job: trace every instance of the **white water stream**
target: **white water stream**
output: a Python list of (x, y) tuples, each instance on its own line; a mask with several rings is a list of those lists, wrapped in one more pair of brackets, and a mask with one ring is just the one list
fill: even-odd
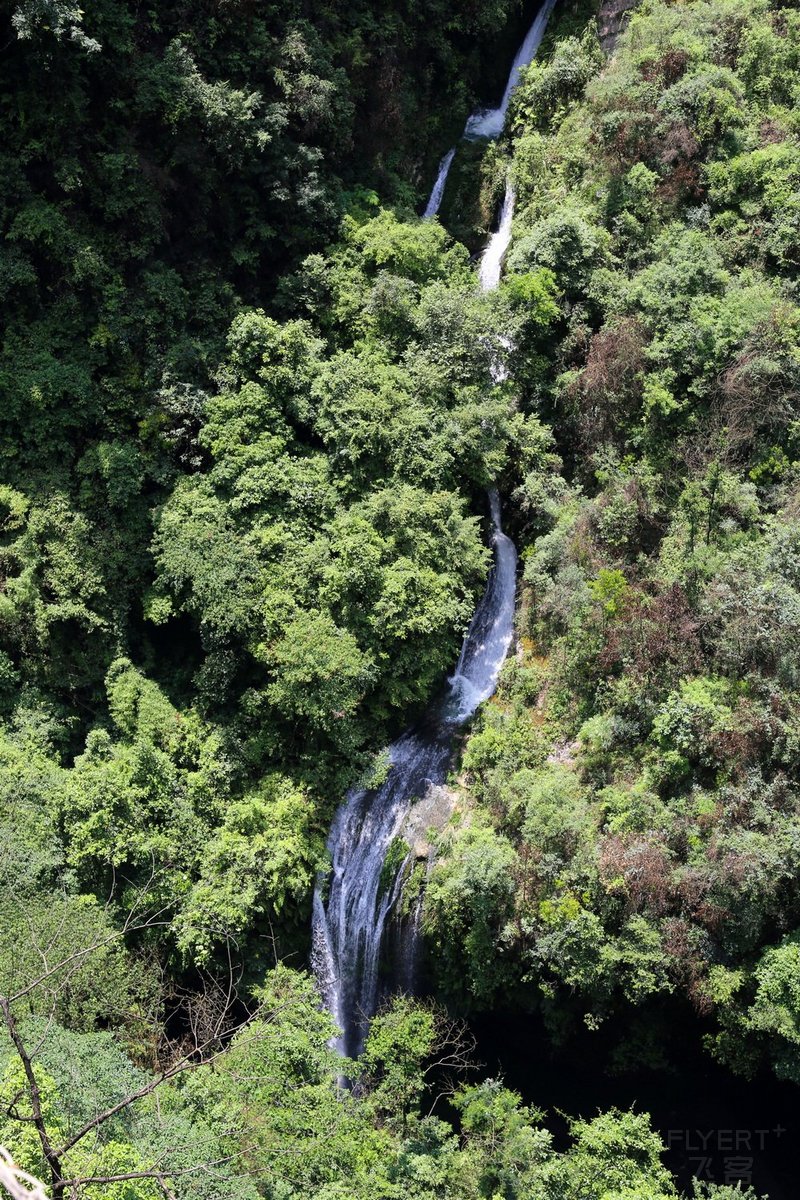
[(483, 291), (493, 290), (499, 285), (503, 261), (511, 239), (515, 195), (512, 185), (508, 183), (501, 208), (500, 218), (497, 230), (491, 236), (482, 255), (479, 271), (479, 280)]
[(453, 735), (493, 692), (512, 637), (516, 581), (516, 551), (510, 539), (502, 532), (499, 496), (492, 490), (490, 497), (495, 563), (463, 644), (458, 664), (442, 696), (421, 727), (404, 733), (389, 749), (390, 768), (385, 784), (374, 790), (353, 789), (337, 811), (328, 841), (333, 867), (326, 902), (319, 887), (314, 896), (313, 963), (325, 1002), (342, 1033), (336, 1043), (342, 1054), (353, 1056), (361, 1050), (366, 1027), (378, 1001), (381, 951), (386, 923), (398, 900), (410, 865), (409, 857), (384, 869), (388, 850), (398, 835), (413, 800), (445, 782), (450, 762)]
[[(521, 70), (532, 62), (539, 48), (556, 0), (544, 0), (513, 62), (500, 104), (497, 108), (481, 109), (469, 116), (462, 137), (470, 141), (497, 139), (503, 131), (507, 112), (513, 91), (520, 81)], [(444, 194), (448, 175), (458, 147), (452, 147), (441, 160), (436, 180), (423, 214), (424, 218), (431, 218), (438, 213)]]
[[(351, 1058), (359, 1053), (380, 996), (382, 950), (386, 926), (399, 900), (412, 863), (410, 852), (399, 863), (388, 853), (398, 837), (413, 801), (446, 781), (454, 735), (493, 692), (513, 635), (517, 556), (514, 545), (502, 531), (500, 498), (494, 488), (489, 494), (494, 565), (466, 635), (456, 669), (422, 725), (403, 734), (388, 750), (390, 768), (385, 782), (377, 789), (352, 789), (336, 813), (327, 843), (333, 865), (329, 878), (319, 885), (314, 894), (312, 962), (325, 1003), (341, 1031), (336, 1043), (340, 1053)], [(514, 61), (500, 108), (471, 117), (464, 136), (494, 137), (501, 132), (510, 96), (522, 66), (530, 62), (540, 42), (555, 0), (546, 0)], [(498, 227), (486, 246), (479, 269), (480, 288), (486, 292), (497, 287), (511, 234), (515, 192), (508, 184)], [(406, 988), (412, 981), (420, 912), (418, 904), (408, 925), (401, 967)], [(443, 158), (425, 215), (432, 216), (438, 211), (455, 148)], [(494, 372), (496, 381), (506, 376), (499, 363)]]
[(534, 58), (540, 45), (556, 0), (544, 0), (514, 60), (500, 104), (497, 108), (480, 110), (468, 118), (463, 136), (470, 140), (497, 138), (502, 133), (512, 93), (519, 82), (522, 69), (530, 64)]
[(423, 215), (424, 219), (430, 219), (438, 213), (444, 193), (445, 185), (449, 171), (456, 153), (456, 147), (453, 147), (445, 154), (440, 163), (436, 180)]

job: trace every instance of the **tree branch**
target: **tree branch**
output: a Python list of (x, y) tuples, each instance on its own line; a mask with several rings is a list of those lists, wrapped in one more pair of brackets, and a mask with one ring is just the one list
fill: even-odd
[(59, 1195), (62, 1176), (60, 1156), (51, 1143), (42, 1111), (41, 1096), (37, 1078), (29, 1055), (19, 1033), (16, 1021), (7, 998), (0, 996), (0, 1009), (13, 1044), (22, 1063), (28, 1086), (28, 1092), (31, 1104), (33, 1122), (38, 1134), (44, 1156), (50, 1170), (55, 1193)]
[(43, 1186), (39, 1181), (16, 1165), (10, 1152), (4, 1147), (0, 1145), (0, 1186), (6, 1190), (13, 1200), (47, 1200)]

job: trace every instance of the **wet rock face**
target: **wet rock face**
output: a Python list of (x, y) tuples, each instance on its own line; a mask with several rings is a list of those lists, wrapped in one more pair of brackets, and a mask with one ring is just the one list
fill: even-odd
[(441, 833), (450, 821), (457, 807), (459, 797), (457, 792), (443, 785), (429, 787), (425, 795), (414, 803), (409, 811), (401, 832), (416, 859), (427, 859), (431, 851), (431, 835)]
[(638, 5), (638, 0), (602, 0), (598, 12), (598, 33), (601, 45), (606, 54), (612, 54), (618, 39), (625, 27), (630, 13)]

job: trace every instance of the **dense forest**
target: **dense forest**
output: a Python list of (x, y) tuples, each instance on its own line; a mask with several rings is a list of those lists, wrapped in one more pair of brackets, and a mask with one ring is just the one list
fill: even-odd
[[(782, 0), (642, 0), (615, 46), (600, 45), (595, 4), (559, 0), (537, 59), (524, 69), (499, 140), (460, 142), (438, 220), (420, 218), (441, 157), (475, 108), (496, 102), (535, 7), (516, 2), (235, 0), (145, 10), (127, 0), (22, 0), (2, 6), (0, 138), (0, 1145), (57, 1200), (583, 1200), (755, 1199), (748, 1159), (684, 1186), (668, 1165), (663, 1138), (636, 1099), (554, 1117), (482, 1061), (472, 1030), (501, 1013), (545, 1055), (602, 1047), (604, 1070), (668, 1071), (686, 1037), (721, 1078), (800, 1083), (800, 17)], [(514, 640), (496, 691), (458, 738), (449, 779), (423, 814), (432, 826), (397, 838), (391, 853), (407, 863), (399, 918), (418, 906), (422, 951), (420, 995), (385, 998), (357, 1061), (342, 1063), (310, 966), (313, 889), (329, 868), (328, 830), (347, 789), (387, 779), (386, 744), (426, 712), (452, 668), (493, 563), (486, 490), (497, 486), (520, 560)], [(475, 265), (509, 184), (516, 199), (511, 244), (497, 289), (478, 290)]]

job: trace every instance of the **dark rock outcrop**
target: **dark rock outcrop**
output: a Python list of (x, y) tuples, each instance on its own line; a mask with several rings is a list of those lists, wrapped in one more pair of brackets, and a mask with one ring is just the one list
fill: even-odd
[(638, 0), (603, 0), (597, 13), (598, 33), (601, 45), (606, 54), (611, 54), (615, 48), (617, 40), (627, 24), (630, 12), (636, 7)]

